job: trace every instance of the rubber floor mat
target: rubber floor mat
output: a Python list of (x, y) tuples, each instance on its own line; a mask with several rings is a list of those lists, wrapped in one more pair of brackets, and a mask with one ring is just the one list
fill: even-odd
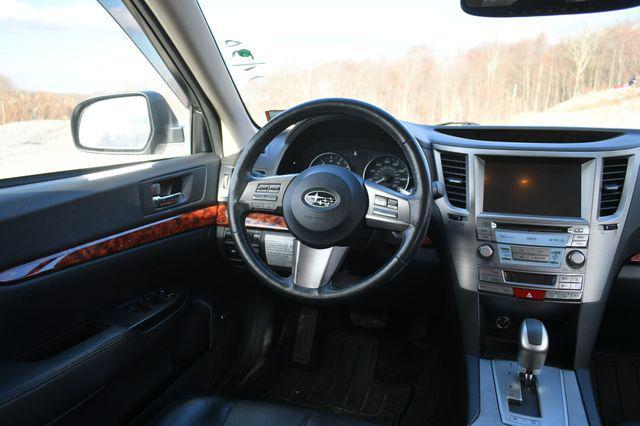
[(411, 398), (413, 388), (404, 384), (386, 384), (378, 382), (375, 378), (375, 372), (378, 356), (379, 342), (378, 338), (342, 332), (334, 332), (330, 337), (321, 368), (313, 373), (291, 368), (284, 371), (275, 387), (266, 398), (270, 400), (283, 402), (315, 409), (328, 410), (350, 414), (379, 424), (392, 425), (397, 424)]
[(618, 425), (624, 421), (640, 421), (640, 356), (618, 354), (603, 352), (596, 352), (593, 357), (592, 364), (592, 370), (594, 385), (599, 404), (601, 417), (604, 425)]

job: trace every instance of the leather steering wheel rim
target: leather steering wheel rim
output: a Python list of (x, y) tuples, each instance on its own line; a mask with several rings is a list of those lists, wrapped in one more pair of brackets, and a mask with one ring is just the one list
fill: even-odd
[[(280, 294), (308, 302), (337, 301), (345, 301), (362, 294), (393, 278), (407, 265), (421, 244), (429, 225), (433, 203), (430, 168), (421, 146), (416, 139), (401, 122), (383, 110), (365, 102), (349, 99), (331, 98), (311, 101), (291, 108), (283, 112), (270, 121), (254, 135), (241, 153), (234, 169), (230, 183), (228, 201), (228, 210), (231, 233), (237, 249), (248, 268), (263, 282)], [(344, 287), (337, 288), (330, 282), (317, 288), (304, 288), (294, 284), (293, 277), (282, 277), (271, 270), (252, 249), (245, 227), (246, 216), (252, 210), (246, 200), (246, 192), (256, 179), (252, 174), (252, 169), (258, 157), (275, 137), (289, 127), (307, 119), (326, 115), (339, 115), (367, 121), (385, 131), (401, 150), (412, 173), (415, 187), (411, 195), (400, 200), (409, 206), (410, 218), (406, 222), (406, 228), (402, 229), (402, 241), (393, 256), (386, 261), (382, 267), (372, 274)], [(371, 215), (367, 213), (367, 224)], [(283, 192), (287, 190), (286, 182)], [(367, 190), (375, 191), (368, 186)], [(368, 208), (370, 213), (372, 202)]]

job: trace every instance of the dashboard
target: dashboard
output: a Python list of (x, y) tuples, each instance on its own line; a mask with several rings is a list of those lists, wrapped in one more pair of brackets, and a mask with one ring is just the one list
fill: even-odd
[[(635, 130), (470, 126), (434, 126), (404, 123), (423, 147), (437, 190), (430, 235), (450, 275), (467, 353), (492, 355), (516, 328), (508, 326), (526, 317), (541, 318), (550, 328), (554, 347), (570, 347), (564, 352), (572, 356), (558, 363), (582, 368), (588, 365), (608, 296), (622, 266), (640, 250), (640, 194), (638, 171), (640, 164), (640, 132)], [(267, 174), (296, 173), (319, 164), (330, 164), (347, 168), (361, 176), (400, 191), (411, 191), (415, 183), (401, 152), (384, 132), (369, 124), (335, 117), (305, 121), (276, 137), (256, 163), (256, 168)], [(256, 238), (272, 265), (286, 266), (291, 254), (281, 252), (282, 242), (267, 234)], [(231, 162), (224, 173), (231, 173)]]

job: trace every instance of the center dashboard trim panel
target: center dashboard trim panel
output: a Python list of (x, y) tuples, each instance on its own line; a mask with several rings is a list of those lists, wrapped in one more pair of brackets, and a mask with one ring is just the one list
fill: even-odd
[[(512, 144), (484, 142), (484, 147), (454, 146), (432, 140), (438, 176), (440, 181), (444, 179), (440, 152), (453, 152), (467, 155), (468, 179), (467, 185), (468, 201), (466, 210), (452, 206), (445, 197), (435, 201), (445, 221), (457, 281), (462, 289), (478, 292), (478, 258), (476, 254), (476, 227), (479, 220), (509, 221), (516, 223), (539, 225), (581, 224), (589, 226), (590, 235), (589, 250), (589, 259), (586, 266), (586, 278), (582, 302), (599, 302), (603, 297), (610, 269), (616, 253), (634, 191), (638, 171), (640, 151), (637, 139), (635, 148), (622, 150), (610, 145), (611, 151), (574, 151), (565, 144), (561, 145), (562, 150), (546, 145), (546, 150), (515, 150), (503, 146)], [(572, 218), (510, 214), (496, 214), (483, 211), (483, 156), (509, 156), (545, 158), (576, 158), (583, 159), (582, 180), (581, 217)], [(623, 192), (618, 210), (614, 215), (599, 217), (601, 173), (604, 158), (626, 156), (629, 160)], [(615, 230), (607, 230), (607, 225), (616, 225)], [(437, 139), (442, 135), (437, 135), (432, 139)]]

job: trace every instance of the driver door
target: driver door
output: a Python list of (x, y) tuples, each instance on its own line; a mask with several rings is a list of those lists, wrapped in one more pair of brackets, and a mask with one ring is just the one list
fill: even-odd
[[(215, 220), (220, 159), (208, 142), (217, 136), (205, 127), (195, 99), (162, 64), (121, 2), (111, 1), (105, 9), (98, 3), (42, 3), (32, 6), (19, 31), (12, 27), (18, 23), (0, 19), (2, 60), (0, 66), (0, 209), (0, 424), (89, 423), (96, 424), (147, 423), (159, 407), (179, 395), (202, 391), (208, 384), (212, 353), (213, 318), (224, 305), (222, 285), (203, 292), (204, 267), (215, 270), (217, 259), (211, 256), (210, 232)], [(124, 19), (140, 45), (134, 45), (118, 24)]]

